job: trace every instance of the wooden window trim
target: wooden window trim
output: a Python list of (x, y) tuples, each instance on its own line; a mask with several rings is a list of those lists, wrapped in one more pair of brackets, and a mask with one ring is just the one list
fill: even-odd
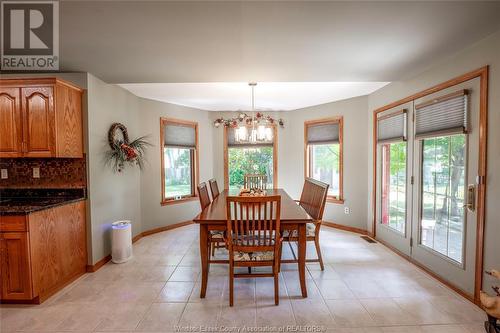
[[(162, 118), (160, 120), (160, 145), (161, 167), (161, 200), (160, 204), (163, 206), (193, 201), (198, 199), (198, 194), (196, 188), (199, 177), (199, 144), (198, 123), (196, 122), (189, 121), (171, 118)], [(165, 180), (164, 157), (164, 129), (167, 124), (172, 124), (176, 125), (194, 127), (195, 131), (195, 150), (191, 152), (192, 168), (191, 166), (192, 191), (193, 195), (182, 197), (184, 198), (178, 200), (165, 198)]]
[[(267, 125), (267, 127), (271, 127), (273, 131), (273, 187), (274, 189), (278, 188), (278, 135), (276, 123), (272, 125)], [(223, 137), (224, 171), (224, 189), (229, 190), (228, 159), (228, 127), (224, 127)], [(246, 127), (251, 127), (250, 125)]]
[(328, 195), (326, 201), (330, 203), (340, 204), (344, 204), (343, 183), (343, 116), (336, 116), (334, 117), (324, 118), (320, 119), (305, 121), (304, 124), (304, 176), (305, 178), (309, 177), (311, 160), (310, 154), (311, 154), (307, 141), (308, 133), (308, 127), (312, 125), (328, 124), (339, 123), (339, 196)]

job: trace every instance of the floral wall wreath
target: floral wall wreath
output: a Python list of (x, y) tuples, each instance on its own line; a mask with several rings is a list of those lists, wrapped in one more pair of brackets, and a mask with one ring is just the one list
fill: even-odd
[[(108, 143), (111, 149), (105, 153), (105, 160), (106, 164), (112, 167), (113, 171), (120, 172), (128, 165), (132, 166), (137, 165), (142, 170), (144, 166), (146, 148), (152, 145), (146, 141), (147, 136), (142, 136), (130, 142), (126, 126), (120, 123), (113, 123), (108, 132)], [(121, 134), (121, 138), (117, 135), (119, 131)]]

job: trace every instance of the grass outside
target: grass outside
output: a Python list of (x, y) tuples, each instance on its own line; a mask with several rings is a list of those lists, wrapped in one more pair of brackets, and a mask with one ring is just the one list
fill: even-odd
[(189, 184), (183, 184), (181, 185), (166, 185), (165, 188), (165, 196), (169, 198), (181, 195), (180, 196), (190, 195), (191, 193), (191, 185)]

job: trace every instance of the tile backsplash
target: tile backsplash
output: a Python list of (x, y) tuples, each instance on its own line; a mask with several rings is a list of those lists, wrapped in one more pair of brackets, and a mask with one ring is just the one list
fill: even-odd
[[(0, 161), (0, 169), (7, 169), (7, 179), (0, 179), (0, 188), (86, 188), (86, 163), (85, 158), (78, 159), (70, 158), (2, 158)], [(39, 178), (33, 178), (34, 173), (33, 168), (39, 168)]]

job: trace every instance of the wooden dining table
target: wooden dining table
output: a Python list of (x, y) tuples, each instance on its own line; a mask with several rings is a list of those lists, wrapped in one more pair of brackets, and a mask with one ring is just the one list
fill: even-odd
[[(200, 226), (200, 251), (202, 271), (202, 276), (200, 298), (204, 298), (206, 294), (210, 262), (221, 263), (227, 263), (227, 260), (211, 260), (209, 246), (209, 233), (213, 230), (226, 230), (227, 223), (226, 214), (226, 198), (229, 196), (236, 196), (240, 192), (237, 190), (224, 190), (199, 214), (192, 220)], [(306, 263), (306, 223), (314, 221), (302, 207), (297, 204), (283, 189), (269, 189), (265, 191), (267, 195), (281, 195), (281, 230), (298, 231), (298, 253), (297, 257), (298, 263), (298, 272), (301, 288), (302, 296), (307, 298), (307, 292), (305, 275)]]

